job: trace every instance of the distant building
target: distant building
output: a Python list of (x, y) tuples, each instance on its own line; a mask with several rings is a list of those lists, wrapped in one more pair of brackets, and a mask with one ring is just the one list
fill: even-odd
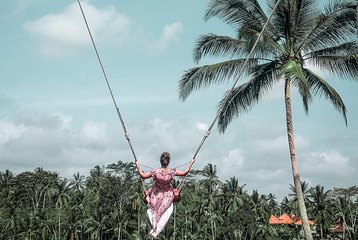
[(336, 236), (337, 237), (333, 239), (342, 239), (344, 238), (344, 234), (345, 230), (344, 225), (342, 220), (339, 220), (337, 221), (335, 226), (330, 228), (329, 230), (332, 234), (333, 232), (335, 237)]
[[(295, 226), (302, 225), (302, 220), (298, 217), (294, 215), (290, 215), (290, 216), (286, 214), (282, 214), (281, 216), (277, 216), (271, 215), (269, 219), (269, 224), (272, 225), (284, 225)], [(310, 226), (311, 224), (312, 226), (311, 231), (313, 232), (311, 233), (316, 233), (315, 222), (311, 220), (308, 220)], [(303, 229), (301, 229), (299, 233), (303, 235)]]
[[(302, 220), (296, 216), (294, 215), (288, 216), (290, 215), (284, 214), (282, 214), (282, 215), (278, 217), (273, 215), (270, 216), (269, 223), (271, 225), (276, 225), (289, 224), (298, 225), (302, 225)], [(313, 225), (315, 224), (314, 221), (309, 220), (309, 225)]]

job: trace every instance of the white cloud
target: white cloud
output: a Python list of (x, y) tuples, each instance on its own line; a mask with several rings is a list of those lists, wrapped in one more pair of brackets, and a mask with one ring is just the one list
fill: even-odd
[[(139, 25), (135, 25), (133, 21), (124, 14), (119, 12), (115, 7), (111, 6), (100, 9), (85, 1), (82, 5), (85, 15), (96, 44), (99, 43), (103, 45), (117, 45), (131, 42), (142, 46), (147, 45), (150, 52), (158, 53), (166, 49), (173, 43), (178, 42), (178, 36), (184, 25), (180, 22), (175, 22), (164, 26), (159, 37), (151, 38), (146, 30), (140, 30)], [(75, 54), (88, 47), (92, 44), (84, 21), (79, 7), (77, 3), (73, 3), (66, 8), (63, 12), (57, 13), (51, 13), (33, 21), (25, 22), (24, 29), (38, 38), (42, 53), (49, 56), (65, 56)], [(147, 39), (151, 39), (149, 45)]]
[(178, 36), (181, 31), (182, 31), (183, 25), (181, 22), (176, 22), (169, 24), (165, 25), (163, 29), (162, 30), (160, 37), (153, 42), (150, 47), (150, 51), (155, 52), (160, 52), (166, 49), (174, 42), (178, 42)]
[(0, 144), (2, 144), (8, 142), (9, 140), (18, 138), (20, 135), (26, 131), (26, 127), (22, 124), (17, 125), (13, 123), (6, 120), (1, 120), (0, 123)]
[[(274, 135), (270, 137), (272, 138), (264, 138), (266, 139), (261, 138), (257, 139), (254, 143), (256, 149), (260, 149), (260, 151), (268, 153), (271, 152), (286, 152), (288, 148), (288, 142), (287, 135), (280, 135), (278, 136)], [(302, 149), (306, 149), (308, 148), (310, 144), (309, 139), (304, 138), (302, 135), (296, 135), (295, 138), (295, 143), (296, 147)]]
[(274, 151), (275, 152), (285, 150), (287, 149), (287, 138), (288, 137), (280, 135), (282, 136), (271, 136), (275, 138), (258, 139), (256, 140), (255, 145), (256, 145), (256, 149), (260, 149), (260, 151), (266, 152), (270, 152)]
[(313, 176), (317, 176), (317, 178), (329, 178), (342, 177), (349, 176), (357, 170), (350, 164), (350, 158), (343, 156), (339, 151), (331, 150), (327, 152), (314, 152), (304, 158), (304, 171)]
[(183, 26), (181, 22), (174, 22), (174, 23), (167, 25), (163, 28), (162, 32), (161, 39), (166, 42), (174, 40), (178, 40), (177, 38), (177, 34), (182, 30)]
[(104, 147), (110, 142), (109, 138), (106, 125), (102, 122), (97, 122), (89, 121), (84, 123), (80, 131), (81, 139), (91, 145), (98, 145)]
[[(0, 120), (0, 133), (1, 137), (0, 146), (0, 160), (2, 168), (8, 169), (17, 173), (26, 170), (32, 170), (37, 167), (42, 167), (59, 172), (62, 177), (64, 173), (69, 174), (64, 177), (70, 177), (79, 170), (88, 170), (97, 165), (104, 165), (118, 161), (120, 157), (124, 155), (119, 152), (128, 150), (123, 142), (121, 146), (119, 141), (113, 141), (117, 137), (114, 133), (107, 131), (107, 125), (102, 122), (85, 122), (79, 129), (73, 126), (72, 118), (59, 113), (49, 115), (45, 115), (38, 113), (27, 113), (18, 117), (18, 120), (12, 122), (5, 120)], [(74, 171), (71, 173), (67, 172), (70, 167)]]
[[(41, 48), (44, 54), (52, 56), (57, 56), (66, 55), (77, 52), (91, 44), (89, 35), (77, 3), (73, 3), (60, 13), (54, 13), (46, 15), (41, 18), (24, 24), (24, 28), (29, 32), (36, 36), (40, 39)], [(98, 9), (87, 2), (83, 2), (82, 5), (93, 36), (96, 42), (113, 43), (120, 43), (126, 41), (128, 38), (128, 34), (131, 23), (129, 19), (125, 15), (118, 13), (114, 7), (109, 7), (102, 9)]]
[[(0, 164), (3, 169), (8, 169), (16, 173), (26, 170), (31, 170), (40, 166), (47, 170), (58, 171), (62, 177), (71, 177), (76, 171), (86, 176), (95, 165), (106, 166), (119, 160), (127, 162), (133, 161), (133, 156), (118, 124), (111, 126), (104, 122), (94, 121), (85, 121), (77, 127), (72, 117), (59, 113), (46, 115), (26, 112), (13, 121), (7, 120), (0, 120)], [(209, 163), (217, 166), (219, 179), (224, 181), (230, 177), (237, 177), (241, 185), (246, 184), (245, 190), (249, 192), (256, 188), (260, 194), (274, 193), (279, 200), (289, 192), (289, 184), (292, 184), (292, 175), (286, 137), (281, 131), (274, 128), (263, 134), (252, 134), (252, 129), (243, 126), (239, 133), (234, 131), (221, 135), (214, 131), (199, 152), (194, 168), (201, 169)], [(141, 164), (151, 167), (159, 166), (159, 156), (162, 151), (169, 151), (172, 155), (171, 167), (176, 167), (189, 162), (203, 136), (202, 129), (198, 128), (198, 122), (184, 119), (176, 120), (168, 120), (161, 118), (157, 118), (149, 120), (138, 119), (126, 122), (126, 127), (129, 132), (132, 145)], [(301, 180), (308, 182), (312, 186), (316, 184), (324, 185), (328, 188), (349, 186), (357, 170), (347, 157), (336, 151), (312, 153), (310, 149), (311, 145), (307, 145), (299, 151), (299, 160)], [(304, 137), (297, 137), (298, 146), (306, 141)], [(258, 123), (257, 128), (263, 127)]]
[(242, 154), (242, 150), (240, 149), (236, 149), (229, 151), (226, 157), (224, 157), (222, 161), (226, 166), (226, 164), (230, 166), (242, 166), (244, 162), (244, 158)]
[(65, 130), (63, 129), (70, 130), (71, 128), (71, 123), (73, 119), (73, 117), (71, 116), (67, 116), (61, 113), (54, 113), (53, 116), (57, 117), (61, 123), (61, 126), (63, 126), (58, 129), (63, 130)]
[(196, 123), (196, 127), (198, 130), (202, 130), (206, 131), (208, 128), (208, 124), (199, 122)]

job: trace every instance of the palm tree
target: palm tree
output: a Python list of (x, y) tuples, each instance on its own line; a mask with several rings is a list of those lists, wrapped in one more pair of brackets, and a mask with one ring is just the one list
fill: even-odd
[(87, 177), (87, 186), (91, 188), (93, 191), (95, 195), (95, 202), (98, 203), (99, 203), (100, 199), (100, 191), (102, 187), (104, 174), (104, 167), (101, 167), (97, 165), (92, 169), (90, 171), (90, 175), (91, 176)]
[(16, 236), (16, 229), (18, 222), (18, 217), (16, 214), (16, 205), (13, 203), (16, 201), (15, 197), (16, 197), (13, 191), (7, 191), (6, 194), (0, 194), (0, 201), (1, 205), (0, 212), (2, 216), (2, 218), (0, 221), (0, 238), (2, 235), (2, 233), (5, 233), (9, 240), (14, 240)]
[(16, 229), (16, 217), (15, 213), (16, 209), (16, 205), (13, 204), (16, 199), (16, 196), (11, 185), (14, 178), (14, 174), (11, 171), (7, 170), (4, 172), (0, 172), (0, 212), (2, 216), (5, 220), (7, 217), (7, 221), (0, 219), (0, 228), (3, 230), (0, 230), (0, 237), (3, 232), (8, 234), (9, 239), (15, 239)]
[(239, 207), (243, 204), (243, 196), (244, 192), (243, 191), (243, 187), (246, 185), (240, 186), (237, 178), (235, 177), (230, 177), (230, 179), (225, 181), (226, 182), (223, 187), (224, 194), (225, 196), (225, 200), (228, 199), (227, 203), (227, 207), (228, 211), (236, 212)]
[(277, 205), (276, 198), (274, 194), (270, 193), (271, 194), (268, 194), (266, 201), (267, 199), (267, 206), (270, 213), (275, 213), (276, 209), (277, 209)]
[[(309, 208), (310, 201), (309, 200), (309, 194), (310, 190), (309, 186), (307, 182), (303, 181), (302, 183), (301, 181), (301, 188), (303, 196), (303, 198), (307, 208)], [(298, 203), (298, 199), (296, 191), (296, 187), (294, 185), (290, 184), (290, 187), (291, 193), (288, 194), (288, 196), (293, 197), (293, 202), (296, 206), (297, 207), (291, 210), (296, 210), (296, 212), (288, 212), (292, 214), (298, 215), (298, 210), (300, 209), (297, 209)]]
[[(209, 34), (200, 37), (194, 50), (194, 59), (197, 64), (204, 56), (223, 57), (230, 57), (227, 61), (197, 67), (187, 70), (179, 81), (179, 97), (185, 101), (192, 91), (216, 83), (221, 83), (231, 79), (237, 80), (241, 76), (248, 76), (249, 80), (228, 92), (218, 106), (218, 124), (219, 132), (224, 133), (231, 121), (247, 111), (260, 100), (262, 96), (270, 91), (275, 84), (282, 82), (284, 86), (284, 96), (288, 142), (294, 184), (296, 191), (306, 239), (312, 239), (306, 208), (302, 193), (294, 135), (291, 106), (291, 86), (296, 87), (302, 99), (305, 112), (308, 113), (308, 106), (315, 94), (327, 98), (342, 115), (347, 124), (346, 108), (340, 96), (331, 85), (310, 66), (345, 79), (349, 78), (358, 79), (358, 47), (354, 40), (357, 32), (356, 12), (354, 0), (338, 1), (328, 5), (323, 13), (317, 10), (318, 1), (308, 0), (282, 0), (273, 14), (272, 19), (264, 30), (262, 35), (260, 34), (268, 18), (258, 1), (248, 0), (211, 0), (205, 15), (205, 21), (216, 16), (235, 29), (236, 38)], [(242, 68), (246, 61), (248, 67)], [(273, 11), (273, 6), (269, 4), (269, 8)], [(268, 1), (273, 4), (278, 1)]]
[(77, 174), (73, 174), (73, 178), (70, 182), (70, 183), (69, 187), (75, 191), (75, 192), (79, 193), (83, 192), (83, 191), (85, 187), (84, 178), (85, 178), (84, 176), (79, 174), (79, 172), (75, 173)]
[(343, 188), (335, 188), (333, 192), (333, 197), (334, 203), (333, 203), (335, 210), (335, 214), (338, 219), (341, 219), (343, 226), (344, 224), (343, 233), (343, 240), (346, 235), (348, 239), (358, 239), (358, 186), (353, 186), (345, 189)]
[(55, 193), (54, 195), (55, 201), (55, 205), (57, 209), (58, 207), (58, 230), (59, 238), (57, 239), (61, 240), (61, 211), (63, 207), (67, 204), (70, 199), (70, 192), (69, 194), (70, 189), (69, 186), (68, 181), (66, 178), (63, 180), (58, 182), (56, 188), (57, 188)]
[[(217, 199), (211, 194), (202, 202), (202, 206), (201, 206), (205, 217), (206, 219), (210, 224), (210, 233), (211, 239), (215, 240), (216, 238), (218, 223), (222, 221), (220, 214), (218, 214), (219, 206)], [(206, 238), (209, 239), (208, 235)]]
[(69, 223), (72, 229), (71, 228), (70, 238), (72, 239), (76, 238), (77, 239), (79, 237), (75, 237), (80, 231), (77, 229), (80, 228), (82, 224), (82, 220), (83, 212), (81, 208), (83, 207), (82, 203), (83, 203), (85, 191), (85, 181), (84, 183), (85, 176), (81, 175), (80, 175), (78, 171), (76, 174), (73, 174), (73, 179), (70, 180), (69, 188), (73, 191), (72, 197), (71, 210), (69, 218)]
[(280, 214), (283, 213), (292, 213), (296, 207), (295, 208), (296, 204), (295, 201), (291, 199), (290, 199), (286, 196), (285, 196), (282, 201), (280, 205)]
[(8, 188), (12, 179), (14, 178), (14, 174), (10, 171), (9, 170), (5, 170), (5, 172), (0, 172), (0, 186), (1, 190)]
[(200, 174), (205, 177), (207, 178), (200, 181), (200, 183), (201, 185), (205, 187), (209, 194), (210, 195), (212, 195), (214, 191), (215, 191), (217, 186), (222, 184), (217, 175), (216, 165), (213, 165), (210, 163), (206, 165), (203, 170), (199, 170), (196, 172)]
[(309, 190), (309, 196), (312, 206), (312, 210), (316, 221), (320, 231), (320, 235), (321, 239), (323, 239), (327, 238), (328, 230), (333, 220), (334, 223), (334, 214), (332, 211), (332, 205), (329, 196), (331, 190), (325, 191), (323, 186), (318, 185)]
[[(302, 182), (301, 183), (301, 188), (304, 195), (305, 202), (308, 202), (308, 195), (311, 189), (310, 190), (308, 183), (304, 181)], [(290, 187), (291, 193), (288, 194), (288, 196), (293, 197), (293, 200), (296, 201), (298, 200), (297, 195), (296, 190), (294, 185), (290, 184), (289, 187)]]

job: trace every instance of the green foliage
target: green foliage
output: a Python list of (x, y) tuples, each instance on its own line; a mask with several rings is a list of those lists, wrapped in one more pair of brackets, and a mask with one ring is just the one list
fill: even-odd
[[(0, 172), (0, 239), (37, 239), (41, 240), (80, 239), (145, 239), (150, 229), (150, 225), (146, 214), (146, 207), (141, 198), (141, 185), (132, 163), (119, 162), (105, 167), (95, 166), (90, 172), (87, 178), (74, 173), (73, 179), (61, 179), (57, 173), (46, 171), (40, 168), (15, 175), (8, 171)], [(251, 195), (244, 190), (245, 184), (241, 185), (235, 176), (223, 183), (216, 174), (216, 165), (208, 164), (201, 170), (195, 170), (191, 171), (189, 180), (185, 181), (182, 191), (182, 201), (176, 204), (173, 215), (158, 239), (231, 239), (249, 240), (254, 239), (299, 239), (300, 233), (300, 228), (296, 226), (271, 226), (268, 222), (270, 215), (285, 212), (289, 214), (296, 214), (298, 208), (294, 193), (284, 199), (280, 205), (273, 194), (261, 195), (255, 190)], [(317, 238), (322, 235), (331, 236), (329, 228), (333, 226), (338, 218), (344, 220), (347, 227), (346, 234), (346, 239), (356, 239), (357, 233), (358, 192), (356, 186), (348, 188), (325, 191), (321, 185), (309, 189), (307, 184), (303, 183), (307, 199), (310, 218), (315, 221), (317, 227), (322, 227), (324, 231), (317, 231)]]

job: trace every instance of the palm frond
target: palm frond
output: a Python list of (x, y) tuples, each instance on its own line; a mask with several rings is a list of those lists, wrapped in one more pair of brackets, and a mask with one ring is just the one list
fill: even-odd
[(216, 64), (208, 65), (197, 67), (187, 70), (179, 81), (179, 99), (185, 100), (192, 91), (204, 87), (208, 86), (214, 83), (224, 82), (230, 78), (234, 78), (240, 76), (238, 75), (247, 73), (251, 67), (257, 64), (257, 59), (248, 59), (247, 66), (245, 70), (244, 68), (240, 74), (240, 72), (244, 63), (246, 59), (236, 59), (238, 60), (233, 60), (221, 62)]
[(354, 42), (348, 42), (338, 46), (324, 49), (312, 52), (305, 57), (307, 57), (307, 61), (321, 69), (324, 69), (329, 71), (333, 74), (338, 76), (347, 77), (354, 79), (357, 79), (358, 75), (358, 45)]
[(259, 30), (265, 21), (262, 14), (264, 12), (260, 9), (256, 8), (260, 6), (258, 4), (254, 4), (252, 1), (240, 0), (212, 0), (209, 4), (208, 9), (204, 17), (205, 20), (208, 20), (213, 17), (217, 17), (236, 29), (237, 30), (241, 28), (241, 26), (249, 26), (258, 30)]
[(312, 90), (314, 95), (322, 96), (330, 100), (334, 107), (343, 115), (346, 125), (347, 125), (346, 107), (338, 92), (336, 92), (334, 88), (329, 85), (326, 81), (308, 69), (303, 70), (305, 74), (311, 89)]
[[(268, 21), (268, 17), (263, 10), (257, 0), (250, 1), (246, 1), (247, 10), (255, 16), (251, 19), (244, 19), (245, 21), (242, 26), (238, 29), (238, 33), (240, 37), (251, 41), (251, 42), (255, 42), (256, 38), (252, 38), (258, 35), (263, 29), (264, 25), (267, 24), (263, 33), (263, 39), (266, 39), (265, 42), (269, 42), (266, 40), (270, 39), (276, 43), (279, 38), (279, 36), (275, 25), (271, 21), (267, 22)], [(271, 9), (271, 13), (274, 15), (273, 9)], [(269, 45), (273, 43), (271, 41)]]
[(295, 35), (294, 36), (294, 50), (295, 52), (300, 51), (300, 47), (302, 43), (310, 33), (312, 28), (314, 27), (315, 19), (318, 15), (317, 5), (317, 1), (315, 0), (301, 0), (296, 2), (295, 20), (295, 25), (293, 31)]
[(255, 67), (255, 73), (251, 80), (241, 85), (226, 93), (224, 98), (219, 102), (218, 107), (218, 111), (222, 111), (219, 117), (218, 124), (219, 132), (224, 133), (227, 127), (232, 120), (242, 114), (250, 110), (253, 105), (257, 103), (261, 96), (272, 89), (274, 82), (280, 79), (280, 70), (277, 66), (278, 62), (271, 62)]
[(222, 100), (219, 103), (218, 110), (222, 109), (221, 113), (218, 120), (218, 128), (220, 133), (224, 133), (228, 126), (234, 118), (239, 116), (242, 113), (248, 112), (254, 104), (258, 103), (259, 97), (258, 92), (252, 89), (256, 89), (252, 81), (243, 84), (229, 92), (226, 93), (226, 101)]
[[(272, 57), (276, 57), (280, 55), (285, 51), (272, 37), (266, 30), (261, 36), (261, 37), (255, 50), (253, 54), (254, 57), (263, 57), (267, 58)], [(251, 51), (260, 34), (260, 32), (255, 30), (251, 28), (241, 28), (241, 33), (244, 38), (248, 39), (248, 43), (247, 50), (248, 52), (252, 52)]]
[(334, 7), (328, 7), (325, 13), (317, 16), (315, 23), (315, 27), (312, 28), (310, 34), (307, 35), (305, 40), (302, 43), (300, 48), (305, 52), (313, 51), (330, 46), (334, 46), (339, 45), (347, 41), (351, 41), (353, 37), (356, 37), (357, 31), (357, 27), (356, 18), (357, 14), (355, 10), (350, 6), (351, 1), (338, 1)]
[[(272, 21), (271, 19), (272, 24), (275, 28), (277, 32), (277, 37), (281, 39), (281, 38), (285, 38), (286, 32), (287, 34), (286, 27), (287, 19), (287, 15), (285, 12), (286, 10), (285, 1), (281, 1), (276, 9), (276, 11), (274, 15), (272, 17)], [(273, 10), (275, 3), (276, 5), (277, 0), (273, 0), (269, 1), (269, 7), (271, 11)]]
[(242, 40), (235, 39), (227, 36), (220, 36), (213, 34), (208, 34), (200, 37), (198, 41), (194, 50), (194, 60), (197, 64), (202, 57), (210, 55), (211, 56), (219, 56), (217, 57), (227, 56), (231, 58), (235, 56), (239, 56), (245, 53), (246, 47), (247, 45), (246, 41)]
[(253, 78), (268, 79), (265, 81), (274, 81), (274, 80), (278, 81), (280, 78), (280, 71), (279, 65), (280, 67), (280, 62), (277, 60), (269, 62), (261, 64), (260, 64), (252, 68), (250, 73), (253, 75)]
[[(209, 9), (205, 15), (205, 19), (207, 20), (212, 17), (218, 17), (230, 25), (234, 27), (237, 32), (239, 39), (245, 40), (252, 45), (250, 49), (250, 47), (246, 50), (249, 52), (253, 44), (257, 38), (267, 20), (265, 13), (258, 2), (259, 1), (253, 0), (212, 0), (209, 5)], [(261, 40), (269, 43), (267, 46), (271, 45), (272, 49), (266, 49), (269, 47), (261, 48), (258, 52), (263, 52), (264, 49), (266, 53), (267, 52), (274, 52), (273, 50), (277, 51), (278, 48), (272, 43), (275, 43), (277, 38), (277, 34), (274, 26), (269, 22), (265, 29), (264, 35)]]

